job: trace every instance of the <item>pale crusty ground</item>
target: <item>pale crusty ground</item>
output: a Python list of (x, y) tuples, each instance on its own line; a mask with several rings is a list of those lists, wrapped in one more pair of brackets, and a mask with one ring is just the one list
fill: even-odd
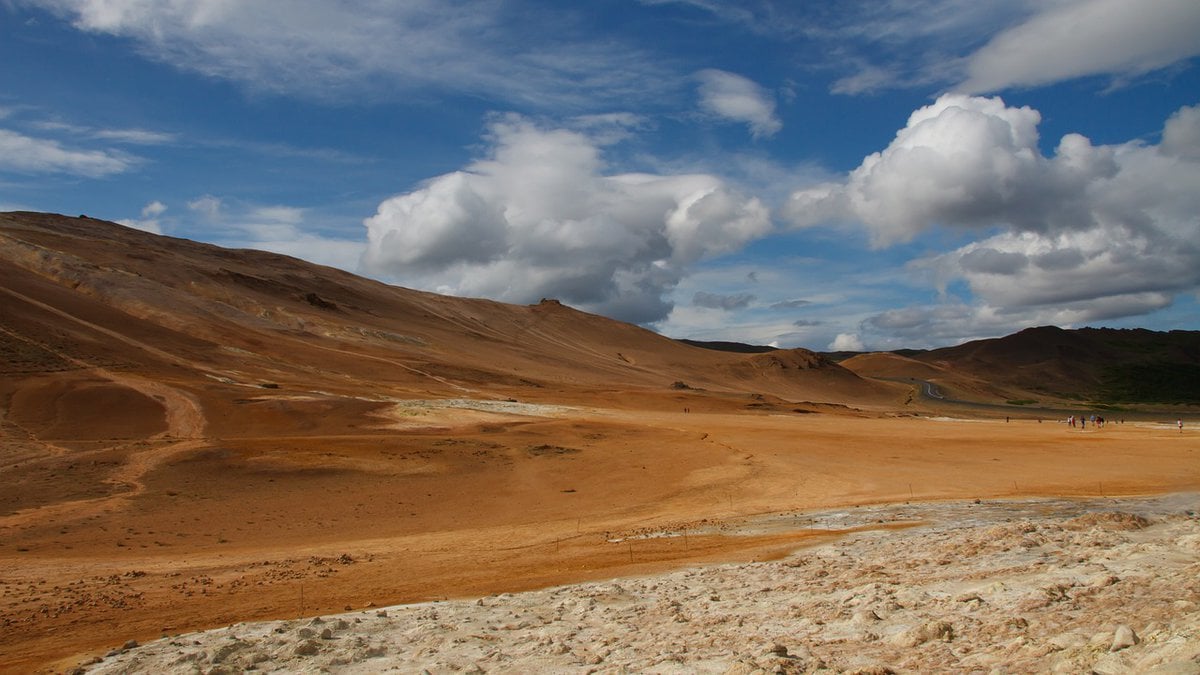
[(1200, 673), (1200, 494), (1187, 493), (1155, 498), (1063, 500), (993, 500), (894, 505), (749, 518), (732, 526), (741, 533), (759, 534), (789, 527), (860, 531), (839, 540), (802, 549), (779, 561), (706, 566), (653, 575), (461, 600), (405, 605), (298, 620), (246, 623), (119, 648), (86, 668), (91, 673), (389, 672), (606, 673), (981, 672)]

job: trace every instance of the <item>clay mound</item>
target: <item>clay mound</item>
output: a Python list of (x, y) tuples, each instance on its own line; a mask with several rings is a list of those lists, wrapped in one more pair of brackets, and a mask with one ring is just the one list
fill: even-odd
[(843, 367), (863, 377), (886, 378), (911, 378), (927, 380), (933, 380), (947, 375), (946, 370), (918, 360), (887, 352), (876, 352), (856, 355), (840, 362)]
[(742, 383), (751, 391), (772, 394), (791, 400), (804, 400), (828, 403), (845, 402), (870, 405), (894, 402), (900, 390), (888, 384), (866, 380), (824, 356), (804, 349), (790, 349), (758, 354), (740, 355), (737, 360), (724, 364), (719, 370), (725, 377)]
[(42, 377), (12, 393), (6, 419), (39, 438), (84, 440), (144, 438), (166, 431), (165, 410), (161, 403), (135, 390), (96, 377), (78, 373)]

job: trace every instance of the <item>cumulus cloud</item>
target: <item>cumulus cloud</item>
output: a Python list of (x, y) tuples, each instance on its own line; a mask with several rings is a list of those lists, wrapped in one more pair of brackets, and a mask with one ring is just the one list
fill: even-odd
[(1124, 0), (1075, 0), (1061, 3), (1047, 3), (1042, 11), (1024, 22), (1000, 33), (966, 59), (966, 78), (957, 89), (969, 93), (993, 92), (1013, 87), (1038, 86), (1089, 75), (1136, 76), (1200, 54), (1200, 4), (1192, 0), (1148, 0), (1142, 3)]
[[(933, 104), (915, 111), (887, 148), (865, 158), (844, 183), (828, 183), (793, 193), (785, 212), (798, 226), (840, 218), (848, 218), (867, 224), (876, 247), (907, 241), (924, 229), (939, 224), (985, 226), (1013, 217), (1032, 222), (1040, 218), (1054, 203), (1045, 192), (1046, 181), (1053, 178), (1050, 166), (1037, 150), (1039, 113), (1027, 107), (1009, 108), (1000, 99), (944, 95)], [(1076, 139), (1069, 144), (1068, 157), (1078, 157), (1083, 170), (1100, 170), (1100, 163), (1086, 161), (1090, 146)]]
[[(929, 277), (947, 298), (947, 309), (900, 309), (878, 315), (866, 326), (881, 333), (903, 335), (909, 320), (928, 333), (937, 324), (974, 334), (982, 326), (1002, 331), (1042, 322), (1069, 325), (1144, 314), (1168, 306), (1176, 294), (1200, 289), (1200, 192), (1200, 164), (1197, 160), (1197, 108), (1185, 107), (1166, 120), (1160, 146), (1134, 141), (1114, 146), (1096, 146), (1079, 134), (1064, 135), (1052, 156), (1043, 156), (1037, 147), (1039, 114), (1032, 109), (1007, 107), (1000, 99), (948, 95), (914, 113), (889, 147), (866, 158), (846, 179), (795, 192), (787, 215), (799, 226), (835, 221), (862, 224), (877, 247), (907, 241), (928, 228), (944, 225), (983, 237), (952, 251), (912, 262), (912, 270)], [(948, 293), (952, 283), (965, 282), (976, 302), (957, 306)]]
[(865, 350), (865, 345), (858, 335), (851, 333), (839, 333), (827, 348), (832, 351), (845, 351), (860, 352)]
[(702, 291), (697, 291), (693, 297), (693, 304), (699, 307), (729, 311), (748, 307), (757, 298), (753, 294), (745, 293), (726, 295)]
[(455, 295), (478, 296), (523, 304), (551, 296), (586, 309), (639, 324), (665, 318), (671, 306), (665, 298), (694, 262), (735, 250), (770, 230), (769, 210), (757, 199), (744, 197), (713, 175), (607, 174), (598, 141), (580, 131), (539, 127), (522, 117), (510, 116), (493, 119), (488, 137), (490, 148), (487, 156), (458, 171), (433, 178), (415, 190), (387, 199), (366, 222), (369, 243), (364, 262), (369, 271), (389, 276), (404, 284)]
[(49, 174), (60, 173), (95, 178), (100, 178), (127, 171), (137, 164), (137, 159), (121, 152), (68, 148), (54, 140), (29, 136), (0, 128), (0, 170), (29, 174)]
[(157, 234), (163, 234), (159, 218), (167, 209), (167, 206), (160, 201), (155, 200), (145, 205), (141, 211), (141, 218), (137, 219), (124, 219), (115, 221), (125, 226)]
[(1160, 148), (1165, 154), (1183, 159), (1195, 161), (1200, 159), (1200, 105), (1195, 106), (1183, 107), (1168, 119), (1163, 130)]
[(756, 83), (740, 75), (714, 69), (706, 69), (698, 73), (700, 105), (706, 112), (731, 121), (747, 124), (755, 138), (772, 136), (783, 127), (775, 112), (775, 102), (771, 95)]

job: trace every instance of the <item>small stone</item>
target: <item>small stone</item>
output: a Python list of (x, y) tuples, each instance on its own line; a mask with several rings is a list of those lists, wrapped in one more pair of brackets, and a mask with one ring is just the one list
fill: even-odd
[(1112, 644), (1109, 651), (1114, 652), (1139, 644), (1140, 640), (1134, 631), (1127, 625), (1122, 624), (1118, 626), (1115, 632)]
[(861, 610), (853, 614), (852, 623), (857, 624), (867, 624), (880, 621), (881, 619), (873, 610)]
[(123, 650), (133, 649), (139, 646), (138, 640), (127, 640), (122, 647)]
[(724, 671), (724, 675), (754, 675), (765, 672), (757, 663), (748, 657), (744, 657), (743, 659), (736, 661), (732, 664)]
[(320, 635), (321, 639), (325, 640), (329, 640), (333, 639), (333, 633), (330, 628), (326, 628), (321, 631)]
[(773, 644), (767, 652), (770, 655), (781, 657), (788, 657), (788, 649), (786, 646), (778, 644)]
[(896, 646), (913, 647), (932, 641), (951, 642), (955, 636), (953, 626), (947, 621), (931, 621), (919, 627), (897, 634), (890, 639)]
[(318, 643), (312, 640), (305, 640), (296, 646), (293, 653), (298, 656), (310, 656), (315, 655), (320, 652), (320, 647)]

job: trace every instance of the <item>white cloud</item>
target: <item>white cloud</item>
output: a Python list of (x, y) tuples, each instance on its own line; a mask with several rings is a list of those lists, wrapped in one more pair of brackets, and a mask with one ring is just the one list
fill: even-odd
[[(838, 218), (850, 218), (868, 225), (874, 245), (883, 246), (906, 241), (928, 227), (940, 224), (986, 226), (1046, 206), (1045, 181), (1055, 178), (1037, 149), (1039, 114), (1028, 107), (1009, 108), (1000, 100), (945, 94), (933, 104), (915, 111), (887, 148), (865, 158), (844, 183), (828, 183), (794, 193), (784, 213), (800, 226)], [(1073, 157), (1087, 155), (1089, 148), (1074, 141), (1068, 145)], [(1084, 168), (1095, 168), (1094, 162)]]
[[(915, 112), (887, 149), (869, 156), (846, 179), (795, 192), (787, 213), (800, 227), (833, 221), (864, 225), (878, 247), (908, 240), (930, 227), (949, 226), (984, 237), (950, 252), (915, 261), (911, 270), (927, 275), (946, 297), (948, 309), (904, 308), (877, 315), (866, 324), (880, 335), (977, 335), (980, 330), (992, 335), (1036, 323), (1077, 324), (1145, 314), (1168, 306), (1175, 295), (1200, 289), (1200, 190), (1200, 166), (1196, 151), (1196, 107), (1183, 107), (1165, 123), (1161, 147), (1134, 142), (1112, 146), (1095, 146), (1079, 134), (1064, 135), (1052, 156), (1043, 156), (1037, 148), (1039, 114), (1032, 109), (1006, 107), (1001, 100), (949, 95)], [(950, 287), (963, 281), (975, 300), (967, 305), (949, 295)], [(920, 326), (909, 334), (902, 320), (913, 320)]]
[(58, 120), (39, 120), (30, 125), (40, 130), (49, 132), (64, 133), (96, 139), (136, 145), (160, 145), (173, 142), (177, 137), (173, 134), (142, 129), (98, 129), (88, 126), (71, 123)]
[(890, 68), (862, 62), (854, 74), (837, 79), (830, 89), (832, 93), (837, 94), (854, 95), (874, 92), (896, 86), (903, 79), (894, 67)]
[(1028, 20), (999, 34), (966, 59), (966, 78), (957, 89), (969, 93), (992, 92), (1014, 87), (1038, 86), (1090, 75), (1136, 76), (1200, 54), (1200, 4), (1193, 0), (1073, 0), (1068, 2), (1046, 3), (1041, 12)]
[(141, 214), (143, 218), (156, 217), (160, 215), (167, 210), (167, 206), (160, 201), (155, 200), (149, 203), (142, 209)]
[(163, 234), (159, 217), (166, 211), (168, 207), (160, 201), (155, 200), (147, 204), (141, 209), (141, 219), (123, 219), (115, 221), (121, 224), (133, 228), (157, 234)]
[(206, 194), (186, 203), (188, 209), (202, 219), (207, 240), (222, 246), (270, 251), (353, 272), (359, 269), (367, 245), (360, 239), (323, 234), (311, 221), (313, 217), (307, 209), (286, 205), (268, 205), (250, 204)]
[(174, 142), (177, 137), (173, 134), (140, 129), (101, 129), (91, 132), (95, 138), (134, 145), (161, 145)]
[(500, 0), (408, 0), (402, 3), (373, 0), (258, 0), (249, 3), (218, 0), (151, 2), (144, 0), (20, 0), (24, 4), (39, 6), (71, 21), (79, 30), (130, 38), (146, 56), (185, 70), (246, 85), (254, 89), (335, 100), (349, 94), (383, 96), (428, 89), (483, 94), (541, 107), (576, 104), (599, 91), (612, 99), (649, 98), (679, 84), (664, 68), (634, 45), (595, 40), (582, 32), (570, 6), (542, 6), (536, 11), (521, 11)]
[(597, 140), (578, 131), (541, 128), (518, 116), (494, 119), (488, 139), (491, 145), (489, 155), (460, 171), (433, 178), (417, 189), (382, 202), (375, 215), (365, 221), (370, 245), (364, 262), (369, 270), (396, 278), (400, 283), (454, 295), (479, 296), (524, 304), (550, 296), (595, 312), (641, 324), (665, 317), (671, 306), (664, 298), (696, 261), (735, 250), (767, 232), (771, 225), (766, 207), (756, 199), (741, 196), (713, 175), (606, 174)]
[(32, 137), (0, 128), (0, 170), (31, 174), (61, 173), (94, 178), (100, 178), (129, 170), (138, 163), (137, 159), (119, 152), (68, 148), (54, 140)]
[(858, 335), (850, 333), (839, 333), (829, 345), (828, 349), (832, 351), (849, 351), (858, 352), (865, 351), (865, 347), (863, 342)]
[(706, 69), (696, 74), (699, 84), (700, 105), (706, 111), (724, 119), (747, 124), (755, 138), (772, 136), (783, 127), (775, 112), (775, 101), (765, 90), (756, 83), (742, 76), (715, 69)]
[(1200, 105), (1182, 108), (1171, 116), (1164, 126), (1160, 148), (1165, 154), (1194, 161), (1200, 159)]
[(222, 202), (218, 197), (211, 195), (204, 195), (188, 202), (187, 207), (191, 210), (200, 214), (207, 219), (214, 220), (220, 217), (222, 206)]

